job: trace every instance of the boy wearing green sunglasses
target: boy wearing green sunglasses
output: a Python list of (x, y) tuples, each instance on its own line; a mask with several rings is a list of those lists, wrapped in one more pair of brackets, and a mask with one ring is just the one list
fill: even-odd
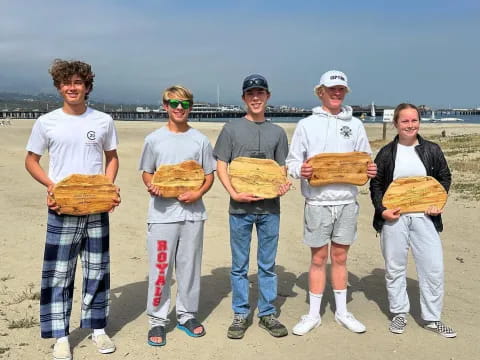
[[(201, 197), (212, 187), (214, 179), (215, 161), (212, 154), (212, 146), (206, 136), (189, 126), (188, 119), (193, 103), (193, 94), (187, 89), (178, 85), (167, 88), (163, 94), (163, 107), (168, 115), (168, 121), (166, 125), (158, 129), (146, 137), (138, 169), (142, 171), (142, 179), (150, 196), (147, 223), (148, 227), (147, 238), (147, 245), (149, 260), (149, 272), (147, 306), (147, 313), (150, 325), (147, 343), (153, 346), (161, 346), (166, 344), (166, 329), (170, 304), (170, 287), (173, 269), (175, 270), (178, 287), (176, 301), (177, 327), (192, 337), (199, 337), (205, 335), (205, 328), (196, 318), (198, 308), (200, 288), (200, 277), (204, 223), (206, 219), (206, 211)], [(205, 181), (197, 191), (188, 191), (175, 198), (164, 198), (158, 187), (152, 184), (153, 174), (160, 165), (177, 164), (189, 160), (194, 160), (202, 166), (205, 174)]]

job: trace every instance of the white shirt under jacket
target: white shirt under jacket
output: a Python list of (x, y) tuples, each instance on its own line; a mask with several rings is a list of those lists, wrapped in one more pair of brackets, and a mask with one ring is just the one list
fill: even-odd
[[(352, 107), (343, 105), (341, 112), (336, 115), (332, 115), (319, 106), (313, 109), (313, 114), (299, 121), (293, 135), (286, 163), (290, 175), (295, 178), (300, 178), (301, 166), (308, 158), (321, 153), (339, 153), (357, 151), (371, 153), (371, 149), (368, 140), (363, 124), (359, 119), (352, 116)], [(316, 187), (310, 186), (307, 180), (301, 178), (301, 191), (308, 204), (315, 205), (341, 205), (355, 202), (358, 191), (356, 185), (344, 184), (334, 184)]]

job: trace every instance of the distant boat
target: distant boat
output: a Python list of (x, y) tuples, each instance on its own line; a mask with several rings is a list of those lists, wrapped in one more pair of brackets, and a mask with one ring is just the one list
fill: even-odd
[(441, 118), (434, 121), (443, 122), (464, 122), (464, 120), (460, 118), (452, 117), (444, 117), (446, 118)]
[(373, 101), (372, 102), (370, 108), (370, 116), (368, 118), (369, 121), (374, 122), (376, 121), (376, 114), (375, 105)]
[(433, 109), (432, 111), (432, 114), (430, 118), (421, 118), (421, 121), (424, 122), (430, 122), (434, 123), (438, 122), (442, 123), (451, 122), (464, 122), (464, 120), (460, 118), (453, 117), (435, 118), (435, 114)]
[(434, 122), (435, 120), (435, 115), (433, 110), (432, 109), (431, 114), (432, 112), (431, 117), (427, 118), (423, 118), (422, 116), (421, 120), (423, 122)]
[(362, 113), (360, 117), (359, 116), (360, 120), (364, 122), (367, 121), (375, 122), (376, 118), (376, 114), (374, 102), (372, 101), (370, 108), (370, 114), (371, 115), (367, 116), (367, 113)]
[(376, 116), (375, 105), (373, 101), (372, 100), (371, 107), (371, 115), (370, 117), (374, 119), (376, 118)]

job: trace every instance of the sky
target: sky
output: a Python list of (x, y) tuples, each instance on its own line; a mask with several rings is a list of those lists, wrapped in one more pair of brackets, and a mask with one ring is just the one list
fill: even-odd
[(309, 107), (319, 104), (312, 90), (323, 72), (335, 68), (347, 74), (351, 91), (345, 103), (359, 105), (371, 103), (394, 106), (402, 101), (437, 107), (480, 107), (480, 20), (480, 0), (407, 0), (399, 1), (377, 0), (369, 1), (347, 0), (330, 2), (316, 1), (254, 0), (176, 1), (152, 0), (85, 0), (80, 2), (20, 0), (0, 0), (0, 90), (30, 94), (55, 92), (47, 69), (55, 58), (82, 60), (91, 64), (96, 75), (92, 98), (98, 101), (119, 103), (158, 104), (163, 89), (174, 84), (182, 84), (192, 90), (196, 101), (217, 102), (217, 88), (221, 103), (241, 104), (241, 86), (243, 78), (252, 73), (260, 73), (268, 79), (271, 92), (270, 104)]

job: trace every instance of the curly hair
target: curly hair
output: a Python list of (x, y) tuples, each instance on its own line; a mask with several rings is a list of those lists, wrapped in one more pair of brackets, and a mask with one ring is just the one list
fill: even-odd
[(88, 91), (85, 97), (86, 101), (90, 92), (92, 91), (95, 74), (93, 73), (89, 64), (79, 61), (74, 60), (68, 61), (60, 59), (55, 59), (50, 67), (49, 72), (52, 77), (54, 86), (59, 89), (62, 83), (66, 83), (70, 80), (72, 76), (77, 75), (83, 80)]

